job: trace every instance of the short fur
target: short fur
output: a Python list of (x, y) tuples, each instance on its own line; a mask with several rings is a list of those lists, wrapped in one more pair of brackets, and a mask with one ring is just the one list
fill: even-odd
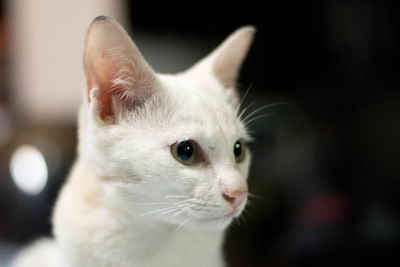
[[(18, 267), (37, 266), (31, 264), (34, 258), (43, 259), (43, 248), (50, 245), (48, 252), (54, 256), (45, 258), (52, 261), (48, 266), (81, 267), (137, 266), (142, 267), (165, 266), (199, 266), (209, 267), (225, 265), (221, 253), (224, 231), (234, 217), (239, 216), (247, 201), (242, 201), (236, 206), (226, 200), (223, 195), (247, 194), (247, 178), (251, 156), (248, 150), (243, 162), (237, 163), (232, 149), (237, 140), (250, 138), (237, 113), (239, 103), (235, 87), (239, 69), (253, 38), (254, 28), (249, 26), (240, 28), (212, 53), (187, 71), (174, 75), (156, 74), (146, 62), (135, 45), (120, 25), (110, 18), (101, 16), (94, 20), (89, 29), (85, 44), (84, 62), (87, 84), (79, 120), (79, 155), (66, 183), (63, 187), (56, 204), (53, 217), (55, 241), (42, 241), (20, 254), (13, 266)], [(201, 151), (201, 160), (192, 166), (183, 165), (172, 156), (170, 148), (174, 143), (190, 139), (195, 140)]]

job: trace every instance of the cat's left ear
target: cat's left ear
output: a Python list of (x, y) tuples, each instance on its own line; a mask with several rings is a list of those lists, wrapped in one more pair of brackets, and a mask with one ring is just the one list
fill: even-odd
[(84, 57), (83, 63), (87, 80), (88, 100), (92, 100), (96, 103), (95, 108), (103, 121), (113, 121), (119, 114), (123, 114), (138, 107), (143, 106), (155, 92), (158, 86), (158, 82), (155, 73), (145, 60), (132, 40), (124, 29), (114, 20), (108, 17), (102, 16), (98, 16), (91, 24), (88, 31), (85, 42)]
[(214, 75), (223, 87), (233, 89), (235, 88), (240, 68), (243, 62), (251, 44), (256, 30), (254, 26), (243, 26), (235, 31), (221, 44), (213, 51), (210, 54), (200, 61), (186, 72), (188, 74), (195, 74), (200, 72), (201, 74), (208, 73)]

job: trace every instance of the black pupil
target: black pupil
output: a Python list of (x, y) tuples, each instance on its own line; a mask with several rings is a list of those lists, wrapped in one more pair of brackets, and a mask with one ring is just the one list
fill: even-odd
[(236, 158), (240, 157), (242, 148), (241, 145), (240, 141), (237, 141), (234, 146), (234, 154)]
[(180, 143), (177, 148), (177, 153), (180, 159), (184, 161), (189, 160), (192, 156), (194, 151), (193, 147), (191, 143), (187, 141), (184, 141)]

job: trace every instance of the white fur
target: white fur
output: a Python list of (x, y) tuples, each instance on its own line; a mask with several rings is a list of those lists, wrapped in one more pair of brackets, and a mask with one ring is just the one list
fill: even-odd
[[(100, 104), (97, 100), (98, 87), (89, 88), (89, 99), (85, 99), (80, 112), (79, 129), (79, 156), (57, 201), (53, 218), (54, 232), (57, 244), (57, 251), (65, 261), (65, 266), (105, 267), (112, 266), (137, 266), (142, 267), (165, 266), (205, 266), (210, 267), (224, 266), (221, 249), (225, 229), (235, 216), (240, 215), (246, 200), (236, 209), (222, 197), (223, 190), (247, 190), (246, 181), (251, 157), (248, 150), (244, 162), (236, 163), (232, 147), (239, 138), (249, 139), (243, 123), (237, 118), (237, 102), (232, 102), (233, 89), (224, 88), (218, 78), (212, 71), (212, 60), (208, 69), (205, 65), (177, 75), (155, 75), (156, 89), (142, 105), (129, 111), (121, 107), (121, 97), (113, 97), (113, 109), (115, 117), (112, 123), (99, 117)], [(205, 157), (204, 162), (191, 166), (182, 165), (172, 156), (170, 148), (173, 143), (190, 139), (195, 140)], [(128, 83), (118, 78), (114, 81), (129, 87)]]

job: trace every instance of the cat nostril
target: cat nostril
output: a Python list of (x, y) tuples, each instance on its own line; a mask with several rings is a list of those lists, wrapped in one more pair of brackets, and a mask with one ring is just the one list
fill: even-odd
[(233, 197), (229, 196), (224, 193), (222, 194), (224, 199), (228, 202), (232, 204), (235, 202), (235, 197)]
[(246, 199), (248, 192), (246, 191), (234, 191), (236, 192), (228, 193), (222, 193), (223, 198), (228, 202), (235, 208), (236, 208)]

